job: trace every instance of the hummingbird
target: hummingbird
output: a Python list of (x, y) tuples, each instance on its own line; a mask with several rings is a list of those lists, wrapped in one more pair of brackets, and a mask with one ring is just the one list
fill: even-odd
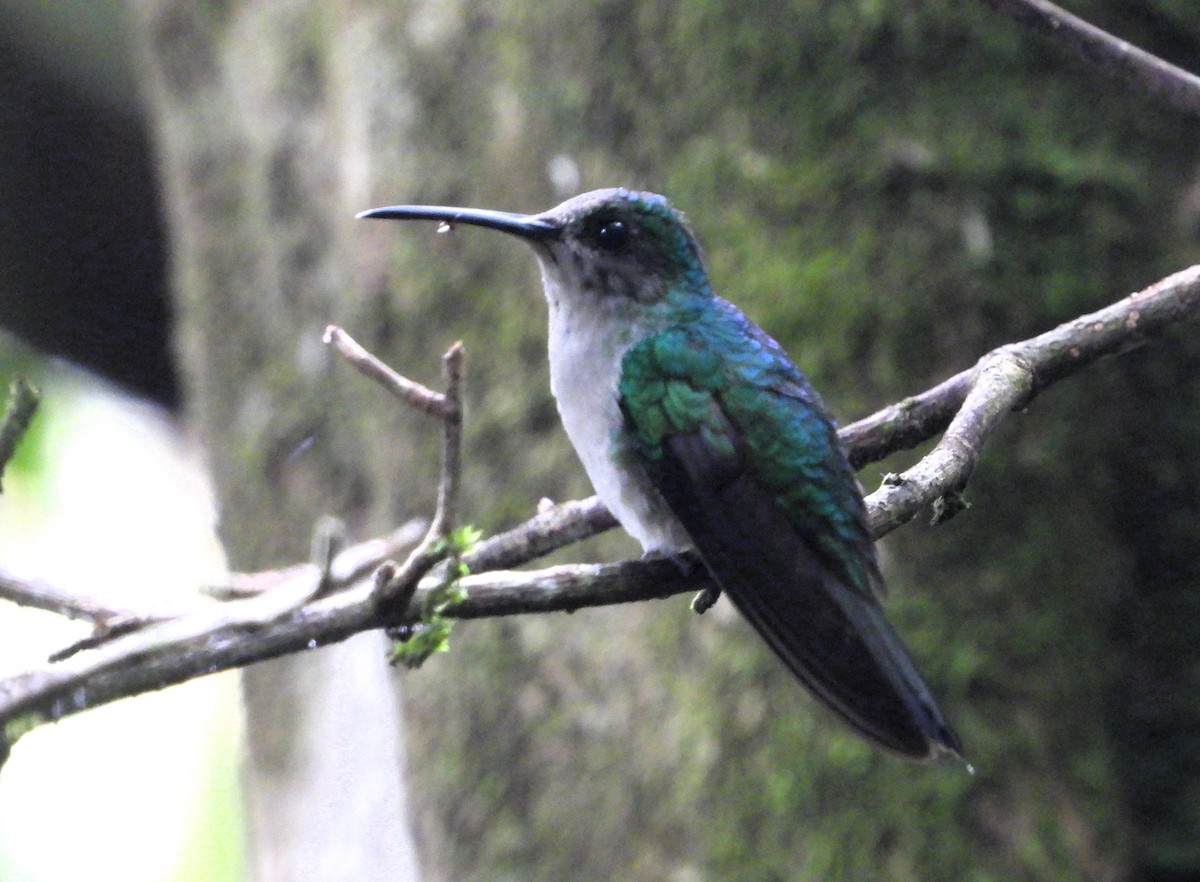
[(536, 254), (549, 311), (549, 360), (551, 387), (564, 428), (600, 499), (649, 556), (676, 555), (693, 548), (713, 580), (803, 686), (861, 736), (890, 751), (919, 761), (962, 753), (961, 744), (880, 605), (885, 591), (860, 487), (821, 398), (777, 342), (713, 290), (696, 237), (685, 218), (660, 194), (605, 188), (576, 196), (547, 211), (531, 215), (471, 208), (403, 204), (363, 211), (359, 218), (439, 221), (443, 231), (467, 224), (502, 231), (525, 241)]

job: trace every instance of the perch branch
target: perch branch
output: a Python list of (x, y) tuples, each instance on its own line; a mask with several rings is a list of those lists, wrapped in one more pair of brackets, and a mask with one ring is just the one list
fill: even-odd
[[(91, 707), (207, 674), (346, 639), (358, 632), (407, 624), (426, 592), (439, 589), (438, 574), (410, 570), (411, 598), (407, 604), (380, 604), (374, 571), (401, 550), (397, 543), (380, 540), (341, 550), (327, 567), (313, 563), (237, 578), (225, 596), (236, 598), (166, 620), (157, 620), (62, 659), (0, 682), (0, 759), (13, 741), (36, 726)], [(1028, 404), (1040, 391), (1105, 356), (1120, 353), (1166, 333), (1173, 325), (1200, 318), (1200, 265), (1174, 275), (1111, 306), (1026, 341), (999, 348), (965, 372), (847, 428), (843, 436), (857, 462), (865, 462), (946, 431), (940, 443), (919, 463), (868, 498), (869, 516), (880, 534), (903, 522), (933, 501), (962, 489), (975, 465), (980, 447), (1007, 414)], [(664, 560), (566, 566), (516, 573), (509, 569), (613, 525), (612, 517), (595, 498), (548, 507), (519, 527), (481, 542), (462, 559), (472, 573), (459, 581), (465, 597), (445, 615), (466, 618), (558, 611), (664, 597), (707, 587), (697, 567), (686, 570)], [(89, 616), (84, 602), (58, 600), (50, 608), (91, 619), (127, 612), (103, 609)], [(403, 540), (410, 547), (420, 529), (409, 528)], [(19, 601), (46, 607), (23, 595)], [(315, 590), (325, 580), (327, 593)]]

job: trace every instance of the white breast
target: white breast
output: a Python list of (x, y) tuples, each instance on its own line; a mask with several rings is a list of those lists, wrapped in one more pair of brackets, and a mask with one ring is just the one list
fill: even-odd
[(549, 347), (551, 386), (564, 427), (597, 493), (625, 529), (648, 551), (677, 551), (692, 545), (685, 531), (653, 487), (643, 469), (630, 457), (620, 430), (622, 423), (617, 390), (621, 359), (632, 343), (630, 329), (610, 310), (579, 308), (568, 299), (550, 297)]

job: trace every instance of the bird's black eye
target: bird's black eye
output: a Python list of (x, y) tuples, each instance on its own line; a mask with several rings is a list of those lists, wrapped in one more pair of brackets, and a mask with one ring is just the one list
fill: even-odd
[(595, 237), (599, 247), (610, 252), (616, 252), (622, 250), (629, 241), (629, 229), (623, 221), (613, 219), (604, 223), (597, 229)]

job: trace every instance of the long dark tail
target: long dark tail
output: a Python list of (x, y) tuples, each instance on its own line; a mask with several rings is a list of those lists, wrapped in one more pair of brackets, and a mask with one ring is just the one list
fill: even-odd
[(705, 470), (703, 452), (678, 448), (703, 441), (695, 436), (675, 436), (667, 470), (678, 470), (663, 485), (664, 496), (689, 532), (710, 572), (740, 611), (809, 691), (864, 737), (882, 747), (917, 760), (931, 759), (943, 753), (962, 755), (961, 741), (946, 721), (903, 644), (875, 598), (848, 585), (821, 560), (765, 490), (744, 472), (736, 469)]

